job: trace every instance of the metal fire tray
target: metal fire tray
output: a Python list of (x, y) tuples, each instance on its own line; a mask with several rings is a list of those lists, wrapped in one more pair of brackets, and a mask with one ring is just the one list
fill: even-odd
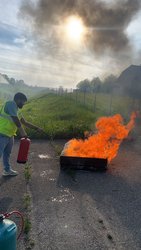
[(106, 171), (107, 169), (107, 163), (108, 163), (107, 159), (97, 158), (80, 157), (76, 157), (61, 155), (60, 158), (60, 165), (61, 169), (65, 170), (70, 169), (82, 170), (99, 171)]

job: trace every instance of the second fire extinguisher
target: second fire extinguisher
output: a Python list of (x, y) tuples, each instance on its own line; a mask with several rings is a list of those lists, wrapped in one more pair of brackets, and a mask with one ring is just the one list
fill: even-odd
[(18, 155), (17, 159), (17, 163), (20, 163), (25, 164), (28, 159), (28, 154), (30, 145), (30, 141), (31, 142), (29, 138), (21, 138), (20, 143)]

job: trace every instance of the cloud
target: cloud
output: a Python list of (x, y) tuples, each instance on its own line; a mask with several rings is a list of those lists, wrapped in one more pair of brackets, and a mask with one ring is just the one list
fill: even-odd
[[(100, 78), (112, 73), (117, 75), (125, 68), (132, 64), (140, 63), (140, 56), (139, 52), (141, 39), (140, 38), (140, 26), (140, 22), (137, 16), (140, 9), (140, 1), (136, 0), (133, 1), (129, 0), (92, 0), (36, 0), (8, 0), (6, 8), (1, 6), (5, 4), (0, 2), (0, 6), (3, 12), (0, 18), (0, 72), (8, 75), (17, 79), (22, 79), (27, 83), (34, 85), (39, 85), (55, 87), (59, 85), (66, 87), (75, 87), (78, 82), (86, 78), (100, 77)], [(66, 17), (73, 14), (81, 16), (87, 32), (83, 43), (78, 45), (70, 46), (62, 34), (62, 26)]]
[(24, 38), (22, 35), (22, 33), (20, 29), (14, 27), (14, 26), (0, 22), (0, 43), (3, 44), (8, 45), (15, 46), (16, 43), (16, 46), (20, 46), (24, 44), (20, 41)]
[(8, 27), (10, 26), (6, 24), (6, 25), (2, 23), (0, 23), (0, 42), (2, 43), (11, 44), (14, 40), (16, 36), (17, 38), (17, 33), (16, 31), (11, 29), (11, 27)]

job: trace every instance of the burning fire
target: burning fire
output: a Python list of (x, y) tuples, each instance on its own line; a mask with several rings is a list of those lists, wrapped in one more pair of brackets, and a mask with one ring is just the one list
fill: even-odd
[(99, 118), (96, 124), (97, 133), (90, 136), (88, 136), (88, 138), (84, 140), (80, 139), (79, 140), (75, 139), (73, 139), (68, 142), (68, 146), (66, 147), (64, 151), (64, 155), (69, 156), (80, 157), (101, 158), (107, 159), (109, 163), (115, 156), (116, 156), (120, 145), (123, 139), (127, 137), (129, 133), (134, 126), (134, 122), (136, 117), (136, 113), (132, 113), (130, 119), (130, 120), (127, 125), (124, 125), (122, 116), (119, 114), (117, 114), (111, 117), (103, 117)]

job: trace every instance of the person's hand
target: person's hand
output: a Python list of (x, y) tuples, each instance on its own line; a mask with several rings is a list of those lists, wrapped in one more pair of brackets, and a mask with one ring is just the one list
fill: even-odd
[(24, 127), (20, 127), (19, 129), (20, 137), (23, 138), (28, 138), (27, 134), (23, 128)]
[(25, 133), (20, 133), (20, 137), (23, 138), (28, 138), (28, 135)]
[(21, 138), (25, 138), (26, 139), (30, 137), (26, 134), (27, 135), (25, 135)]
[(45, 133), (45, 131), (41, 128), (39, 127), (35, 130), (40, 133)]

